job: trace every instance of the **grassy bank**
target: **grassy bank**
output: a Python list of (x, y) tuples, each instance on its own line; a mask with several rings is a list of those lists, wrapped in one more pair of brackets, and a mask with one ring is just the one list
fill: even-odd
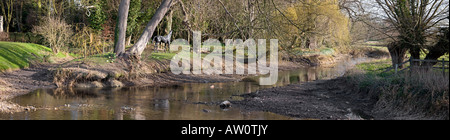
[(380, 60), (374, 62), (359, 64), (356, 69), (348, 74), (349, 81), (356, 85), (362, 95), (366, 96), (371, 99), (376, 99), (377, 101), (373, 109), (373, 113), (385, 116), (388, 118), (399, 119), (449, 119), (449, 74), (447, 73), (443, 75), (442, 71), (433, 70), (427, 71), (404, 72), (395, 75), (393, 72), (382, 72), (391, 66), (390, 60)]
[(41, 62), (46, 60), (47, 56), (51, 53), (51, 49), (47, 47), (35, 44), (27, 43), (5, 42), (0, 42), (0, 71), (10, 70), (24, 68), (29, 67), (30, 65), (33, 61), (37, 61)]

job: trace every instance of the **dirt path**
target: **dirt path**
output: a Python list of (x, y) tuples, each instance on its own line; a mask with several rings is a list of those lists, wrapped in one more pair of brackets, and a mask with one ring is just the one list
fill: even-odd
[(245, 99), (240, 101), (232, 101), (234, 107), (239, 107), (248, 111), (266, 111), (302, 119), (329, 119), (333, 120), (340, 119), (373, 119), (373, 117), (369, 115), (376, 100), (371, 99), (358, 94), (353, 85), (349, 85), (344, 78), (336, 78), (338, 79), (326, 80), (322, 80), (300, 84), (295, 84), (282, 87), (277, 87), (258, 91), (253, 93), (241, 95)]

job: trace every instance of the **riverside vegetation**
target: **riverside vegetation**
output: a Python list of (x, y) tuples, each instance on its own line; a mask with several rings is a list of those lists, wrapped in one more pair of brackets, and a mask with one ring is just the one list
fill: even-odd
[[(390, 67), (390, 60), (380, 60), (373, 62), (360, 64), (352, 71), (348, 74), (347, 79), (349, 82), (355, 85), (362, 96), (366, 96), (375, 100), (376, 102), (372, 111), (372, 113), (392, 119), (449, 119), (449, 75), (448, 70), (443, 75), (442, 70), (424, 70), (409, 72), (407, 71), (396, 74), (394, 74), (393, 70), (387, 72), (383, 72)], [(448, 60), (448, 55), (443, 57)]]

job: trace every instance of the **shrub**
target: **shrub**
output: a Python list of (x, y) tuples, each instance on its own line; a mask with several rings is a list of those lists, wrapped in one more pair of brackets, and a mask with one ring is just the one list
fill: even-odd
[(111, 42), (104, 41), (104, 40), (101, 35), (96, 30), (86, 26), (84, 27), (76, 27), (76, 32), (73, 36), (70, 41), (71, 45), (70, 49), (72, 53), (78, 54), (82, 54), (83, 56), (84, 57), (93, 55), (100, 54), (107, 52), (110, 50), (109, 46), (111, 46)]
[(54, 54), (58, 54), (60, 51), (64, 51), (67, 50), (66, 44), (68, 44), (70, 40), (69, 40), (73, 33), (71, 26), (64, 21), (64, 20), (57, 17), (44, 17), (41, 21), (41, 23), (33, 28), (33, 33), (39, 34), (40, 35), (44, 38), (45, 42), (52, 50)]

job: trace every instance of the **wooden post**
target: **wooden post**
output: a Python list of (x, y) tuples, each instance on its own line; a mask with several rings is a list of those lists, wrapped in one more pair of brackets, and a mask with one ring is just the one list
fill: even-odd
[(3, 25), (3, 16), (0, 16), (0, 33), (4, 32)]
[(445, 61), (442, 57), (442, 66), (443, 74), (445, 77)]

